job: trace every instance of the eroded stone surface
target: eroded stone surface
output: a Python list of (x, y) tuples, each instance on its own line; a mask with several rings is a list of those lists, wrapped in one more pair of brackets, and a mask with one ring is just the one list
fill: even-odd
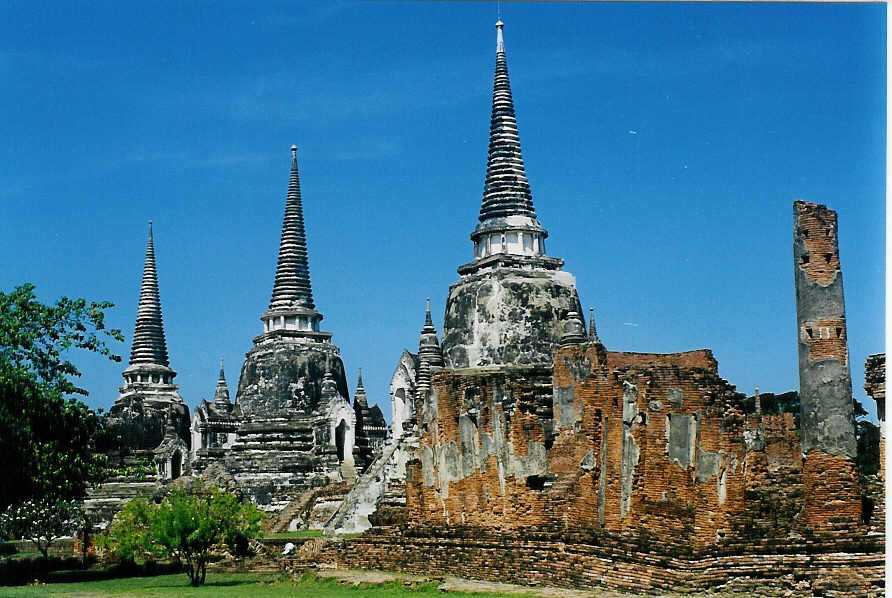
[(524, 270), (503, 268), (462, 278), (450, 288), (444, 320), (442, 349), (447, 365), (453, 368), (477, 367), (491, 365), (520, 365), (547, 364), (551, 362), (553, 350), (558, 346), (563, 332), (563, 319), (569, 311), (582, 312), (572, 275), (562, 271)]

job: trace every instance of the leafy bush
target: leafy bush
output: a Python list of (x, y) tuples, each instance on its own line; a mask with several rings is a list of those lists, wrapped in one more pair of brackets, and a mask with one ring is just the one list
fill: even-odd
[(106, 550), (112, 558), (122, 561), (131, 562), (153, 560), (159, 555), (157, 549), (152, 542), (152, 520), (159, 506), (148, 502), (145, 498), (140, 497), (129, 501), (120, 512), (116, 514), (111, 525), (105, 534), (98, 535), (95, 539), (96, 547), (101, 551)]
[(198, 486), (192, 489), (176, 488), (158, 505), (139, 499), (133, 500), (116, 516), (105, 537), (99, 540), (100, 547), (108, 549), (113, 556), (123, 560), (150, 560), (156, 557), (169, 556), (184, 564), (191, 583), (195, 587), (204, 583), (210, 550), (213, 546), (226, 545), (234, 553), (245, 550), (248, 539), (258, 537), (263, 513), (252, 503), (241, 504), (236, 496), (214, 487)]

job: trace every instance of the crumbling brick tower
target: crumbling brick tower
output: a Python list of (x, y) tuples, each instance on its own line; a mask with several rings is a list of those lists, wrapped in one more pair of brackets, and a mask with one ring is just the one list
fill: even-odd
[(804, 505), (802, 522), (816, 533), (822, 534), (845, 530), (860, 522), (860, 502), (858, 494), (857, 452), (842, 280), (837, 238), (837, 214), (825, 206), (797, 200), (793, 204), (794, 234), (793, 247), (797, 313), (801, 407), (801, 439), (804, 479)]

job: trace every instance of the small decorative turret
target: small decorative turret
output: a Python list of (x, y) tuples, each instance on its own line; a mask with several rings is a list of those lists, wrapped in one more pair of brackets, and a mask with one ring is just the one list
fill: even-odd
[(338, 393), (337, 384), (331, 369), (330, 354), (326, 354), (326, 371), (321, 386), (321, 396), (325, 398), (335, 397)]
[(221, 408), (228, 408), (231, 404), (227, 383), (225, 377), (223, 359), (221, 358), (220, 370), (216, 389), (213, 402), (216, 407)]
[(174, 439), (178, 437), (177, 430), (179, 415), (172, 404), (168, 409), (165, 421), (164, 434), (164, 439)]
[(363, 408), (368, 407), (367, 398), (365, 390), (363, 384), (361, 367), (359, 370), (357, 385), (355, 395), (355, 402)]
[(431, 387), (431, 369), (429, 364), (425, 359), (420, 359), (416, 377), (416, 400), (423, 401)]
[(437, 332), (433, 325), (431, 316), (430, 301), (428, 297), (426, 301), (425, 323), (421, 332), (418, 353), (420, 359), (426, 362), (433, 368), (440, 368), (444, 366), (444, 362), (442, 353), (437, 336)]
[(578, 313), (574, 311), (569, 311), (564, 324), (563, 334), (560, 340), (560, 346), (563, 346), (586, 343), (586, 338), (585, 327)]
[(593, 308), (590, 308), (590, 313), (588, 335), (588, 342), (602, 344), (599, 338), (597, 333)]

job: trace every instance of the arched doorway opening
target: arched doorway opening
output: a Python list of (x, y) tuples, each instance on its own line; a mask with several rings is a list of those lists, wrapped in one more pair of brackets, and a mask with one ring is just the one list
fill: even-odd
[(337, 455), (339, 463), (343, 462), (345, 457), (344, 453), (347, 425), (344, 419), (341, 421), (336, 428), (335, 433), (335, 444), (336, 442)]
[(181, 476), (182, 464), (182, 453), (177, 449), (173, 454), (171, 458), (171, 479), (176, 479)]

